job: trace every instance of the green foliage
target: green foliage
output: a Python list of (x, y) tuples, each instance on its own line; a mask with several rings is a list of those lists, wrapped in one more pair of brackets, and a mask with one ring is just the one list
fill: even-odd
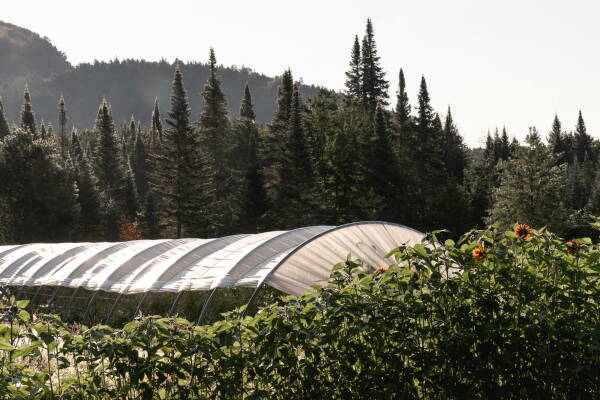
[(35, 120), (35, 115), (32, 109), (31, 98), (28, 87), (26, 84), (23, 95), (23, 103), (21, 109), (21, 120), (20, 125), (21, 129), (29, 133), (34, 136), (37, 134), (37, 130)]
[(551, 229), (562, 230), (567, 216), (567, 210), (564, 202), (566, 177), (564, 166), (556, 166), (556, 161), (554, 156), (540, 140), (536, 130), (532, 129), (527, 139), (528, 146), (520, 149), (515, 159), (500, 164), (500, 186), (493, 191), (493, 203), (490, 213), (490, 221), (497, 221), (506, 228), (516, 218), (522, 222), (539, 226), (547, 226)]
[(226, 314), (223, 320), (207, 326), (194, 326), (182, 318), (138, 317), (120, 329), (64, 323), (49, 314), (29, 315), (26, 302), (11, 298), (0, 301), (0, 369), (5, 379), (0, 380), (0, 397), (37, 399), (211, 399), (215, 398), (282, 399), (345, 399), (500, 398), (507, 399), (540, 398), (566, 399), (599, 397), (600, 380), (600, 268), (600, 248), (587, 239), (568, 242), (545, 230), (534, 231), (527, 240), (496, 229), (469, 232), (456, 242), (448, 240), (441, 244), (434, 232), (414, 247), (400, 246), (389, 254), (396, 262), (375, 270), (350, 258), (334, 267), (328, 284), (301, 297), (287, 297), (279, 304), (261, 308), (255, 316), (239, 319), (242, 309)]
[(0, 143), (0, 202), (2, 208), (0, 212), (1, 224), (7, 233), (3, 241), (15, 243), (25, 243), (51, 239), (55, 241), (66, 241), (71, 239), (79, 217), (79, 211), (73, 178), (69, 168), (61, 166), (57, 148), (52, 140), (33, 137), (30, 132), (16, 129), (12, 134), (4, 138)]
[(4, 113), (4, 107), (2, 102), (2, 98), (0, 98), (0, 139), (2, 139), (10, 134), (10, 131), (6, 117)]

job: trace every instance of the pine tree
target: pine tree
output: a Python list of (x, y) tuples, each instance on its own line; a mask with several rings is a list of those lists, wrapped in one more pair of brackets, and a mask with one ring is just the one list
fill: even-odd
[(30, 133), (35, 137), (37, 134), (37, 130), (35, 120), (35, 115), (32, 109), (31, 99), (28, 87), (26, 84), (23, 95), (23, 102), (21, 112), (21, 123), (20, 127), (25, 131)]
[(361, 101), (363, 97), (362, 88), (362, 75), (361, 52), (358, 36), (356, 35), (355, 37), (351, 54), (351, 59), (349, 65), (349, 69), (346, 73), (346, 80), (345, 84), (346, 88), (346, 94), (349, 98), (357, 101)]
[(256, 118), (253, 105), (250, 90), (247, 82), (244, 91), (244, 97), (241, 104), (240, 111), (240, 118), (246, 118), (251, 120), (255, 120)]
[(10, 135), (10, 129), (4, 113), (4, 108), (1, 96), (0, 98), (0, 140), (4, 138), (9, 135)]
[(40, 137), (41, 139), (45, 139), (47, 135), (46, 131), (46, 127), (43, 118), (40, 124)]
[(187, 94), (183, 84), (183, 76), (178, 64), (174, 74), (171, 91), (171, 108), (166, 121), (169, 128), (163, 131), (163, 141), (159, 152), (155, 154), (153, 162), (154, 166), (152, 181), (152, 190), (157, 196), (160, 203), (159, 209), (160, 213), (161, 227), (166, 227), (166, 235), (175, 235), (179, 239), (187, 230), (187, 224), (197, 217), (196, 203), (197, 199), (198, 177), (197, 169), (198, 155), (198, 144), (193, 135), (190, 123), (190, 110), (187, 100)]
[(579, 113), (574, 135), (575, 145), (575, 151), (577, 158), (579, 162), (590, 161), (595, 163), (596, 159), (595, 154), (592, 149), (592, 138), (588, 135), (585, 123), (583, 119), (581, 111)]
[(59, 101), (58, 111), (59, 110), (58, 116), (59, 132), (59, 145), (61, 157), (66, 160), (68, 153), (68, 142), (66, 129), (67, 117), (67, 113), (66, 109), (65, 102), (63, 95), (61, 94)]
[(501, 164), (500, 185), (493, 193), (493, 201), (488, 222), (499, 222), (506, 228), (510, 228), (515, 221), (535, 226), (546, 226), (559, 233), (565, 226), (565, 220), (567, 213), (564, 201), (565, 195), (565, 171), (564, 166), (556, 166), (555, 156), (543, 144), (535, 128), (531, 128), (526, 140), (528, 146), (519, 149), (515, 158)]
[(406, 90), (406, 84), (403, 71), (404, 70), (400, 69), (399, 76), (399, 87), (397, 93), (397, 100), (395, 110), (395, 114), (396, 120), (401, 132), (404, 127), (405, 128), (409, 121), (410, 120), (411, 108)]
[(385, 73), (380, 64), (380, 58), (377, 53), (377, 51), (371, 19), (367, 19), (366, 32), (362, 44), (361, 74), (362, 80), (362, 88), (363, 102), (365, 106), (374, 111), (378, 104), (387, 105), (389, 83), (385, 78)]

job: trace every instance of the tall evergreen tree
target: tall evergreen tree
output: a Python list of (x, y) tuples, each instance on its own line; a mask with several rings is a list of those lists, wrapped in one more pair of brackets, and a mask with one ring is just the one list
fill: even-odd
[(159, 146), (162, 141), (163, 130), (160, 115), (159, 107), (158, 98), (155, 98), (154, 106), (151, 118), (151, 142), (153, 146)]
[(23, 95), (23, 102), (21, 110), (21, 122), (20, 127), (27, 132), (31, 133), (34, 137), (37, 135), (37, 131), (35, 119), (35, 115), (32, 109), (31, 98), (28, 87), (26, 84)]
[(10, 133), (10, 129), (4, 113), (4, 108), (2, 100), (2, 98), (0, 98), (0, 140), (9, 135)]
[(124, 180), (123, 161), (120, 147), (118, 143), (114, 128), (114, 123), (110, 107), (106, 99), (103, 99), (98, 111), (95, 127), (99, 140), (95, 162), (99, 188), (106, 198), (110, 198), (119, 203), (123, 200), (123, 188)]
[(142, 236), (146, 239), (160, 239), (160, 219), (158, 207), (158, 202), (155, 195), (151, 192), (149, 192), (145, 200), (143, 208), (143, 212), (141, 218)]
[(277, 104), (276, 112), (275, 113), (274, 122), (286, 122), (289, 120), (292, 100), (292, 96), (294, 83), (292, 73), (290, 69), (283, 72), (281, 84), (278, 89)]
[(68, 153), (68, 142), (66, 129), (67, 117), (67, 112), (63, 95), (61, 94), (59, 101), (58, 110), (59, 137), (59, 145), (61, 157), (66, 160)]
[(240, 209), (240, 215), (237, 224), (242, 232), (257, 232), (261, 224), (262, 217), (266, 211), (266, 196), (263, 186), (263, 178), (258, 153), (260, 139), (258, 126), (254, 120), (253, 106), (249, 89), (246, 84), (244, 96), (240, 110), (240, 118), (234, 121), (232, 129), (232, 144), (229, 156), (229, 162), (238, 173), (239, 186), (241, 190), (238, 201)]
[(432, 127), (435, 116), (433, 109), (430, 103), (430, 98), (425, 78), (426, 77), (422, 76), (420, 84), (420, 88), (418, 96), (418, 108), (417, 125), (421, 133), (429, 132)]
[(398, 208), (396, 202), (396, 195), (400, 195), (398, 184), (398, 165), (397, 160), (392, 150), (390, 133), (387, 127), (386, 117), (382, 108), (379, 104), (374, 112), (373, 131), (366, 144), (365, 159), (366, 174), (365, 179), (369, 184), (370, 188), (374, 194), (382, 199), (382, 203), (380, 213), (376, 218), (383, 219), (396, 217), (395, 212)]
[(292, 101), (287, 135), (283, 150), (285, 162), (281, 164), (279, 172), (281, 183), (278, 187), (279, 191), (275, 208), (276, 219), (279, 227), (289, 229), (310, 223), (311, 217), (311, 210), (314, 216), (314, 207), (312, 207), (314, 199), (314, 172), (312, 166), (311, 154), (303, 125), (302, 106), (297, 83), (293, 89)]
[(240, 112), (240, 118), (246, 118), (251, 120), (255, 120), (256, 118), (253, 105), (250, 90), (247, 82), (244, 91), (244, 95), (243, 99), (241, 103)]
[(346, 90), (346, 95), (351, 99), (358, 101), (362, 100), (363, 96), (362, 91), (362, 76), (361, 51), (358, 37), (356, 34), (354, 41), (351, 54), (351, 59), (349, 63), (349, 69), (346, 73), (346, 80), (345, 84)]
[(100, 240), (104, 239), (104, 235), (102, 231), (101, 226), (103, 220), (102, 211), (102, 202), (97, 187), (98, 182), (88, 160), (83, 151), (77, 130), (73, 129), (71, 135), (70, 156), (75, 169), (75, 173), (78, 192), (77, 199), (80, 207), (81, 213), (79, 232), (77, 236), (79, 240)]
[(380, 64), (380, 57), (378, 56), (376, 44), (374, 37), (372, 22), (367, 18), (366, 32), (362, 44), (361, 71), (363, 103), (372, 110), (375, 110), (377, 104), (387, 105), (389, 83), (385, 78), (385, 73)]
[(399, 76), (399, 85), (397, 93), (397, 100), (395, 109), (395, 113), (396, 121), (401, 131), (408, 123), (410, 118), (411, 108), (406, 90), (406, 84), (404, 74), (402, 69), (400, 69)]
[(221, 88), (221, 83), (216, 73), (216, 57), (212, 47), (209, 54), (209, 76), (203, 91), (203, 107), (196, 130), (196, 134), (199, 138), (201, 145), (201, 152), (202, 164), (201, 180), (203, 188), (204, 207), (208, 212), (207, 218), (197, 225), (197, 234), (212, 235), (222, 233), (221, 229), (228, 226), (238, 213), (231, 201), (231, 175), (225, 162), (226, 156), (226, 149), (230, 126), (227, 114), (227, 105), (224, 94)]
[(171, 91), (171, 106), (166, 123), (170, 127), (163, 132), (163, 139), (160, 151), (154, 155), (154, 168), (152, 182), (152, 189), (157, 195), (160, 202), (161, 227), (167, 228), (165, 234), (174, 235), (180, 239), (185, 232), (187, 235), (187, 224), (196, 217), (197, 212), (196, 207), (198, 180), (197, 166), (198, 158), (198, 144), (193, 135), (190, 123), (190, 110), (187, 99), (187, 94), (183, 84), (183, 76), (178, 64), (174, 74)]
[(531, 128), (526, 140), (527, 146), (520, 149), (515, 159), (510, 160), (501, 164), (500, 186), (494, 190), (493, 201), (488, 222), (500, 222), (505, 228), (509, 228), (515, 221), (535, 226), (547, 226), (551, 229), (558, 232), (564, 229), (565, 219), (567, 214), (564, 201), (565, 195), (565, 173), (564, 166), (556, 166), (555, 156), (542, 142), (535, 128)]
[(456, 178), (457, 182), (462, 183), (464, 178), (464, 174), (467, 160), (466, 147), (454, 123), (450, 107), (448, 107), (448, 111), (446, 117), (443, 132), (443, 143), (442, 147), (443, 151), (445, 168), (448, 172), (450, 176)]
[(577, 158), (579, 162), (590, 161), (595, 163), (596, 159), (595, 154), (592, 148), (592, 139), (587, 133), (586, 126), (580, 110), (579, 112), (577, 123), (574, 134), (575, 146), (575, 151)]
[(146, 149), (146, 146), (142, 138), (142, 133), (137, 131), (134, 146), (134, 162), (133, 169), (137, 192), (140, 199), (145, 199), (149, 189), (148, 174), (150, 172), (148, 160), (148, 153)]

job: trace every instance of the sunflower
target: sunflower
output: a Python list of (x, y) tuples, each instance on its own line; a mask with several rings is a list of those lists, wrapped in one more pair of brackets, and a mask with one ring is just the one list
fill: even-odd
[(472, 257), (478, 264), (483, 262), (485, 260), (487, 251), (485, 247), (482, 243), (479, 243), (475, 249), (473, 249), (472, 254), (471, 252)]
[(377, 273), (384, 272), (388, 269), (385, 267), (378, 267), (374, 272)]
[(516, 226), (515, 231), (515, 236), (520, 239), (523, 240), (527, 240), (531, 238), (531, 230), (530, 226), (524, 224), (520, 224)]
[(567, 250), (569, 254), (575, 255), (579, 253), (584, 246), (585, 245), (581, 242), (577, 240), (571, 240), (567, 241)]

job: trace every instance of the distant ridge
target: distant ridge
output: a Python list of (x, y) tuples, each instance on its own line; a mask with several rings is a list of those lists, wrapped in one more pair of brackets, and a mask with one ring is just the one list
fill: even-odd
[[(73, 67), (67, 60), (67, 56), (51, 44), (50, 40), (26, 29), (0, 21), (0, 91), (9, 121), (18, 121), (24, 85), (28, 84), (36, 117), (56, 125), (58, 99), (62, 92), (68, 108), (69, 126), (74, 125), (81, 129), (90, 128), (93, 122), (101, 99), (105, 96), (112, 105), (115, 122), (119, 124), (130, 119), (132, 115), (144, 125), (148, 125), (155, 97), (159, 99), (162, 116), (166, 116), (170, 100), (170, 88), (174, 66), (166, 61), (156, 62), (133, 60), (85, 63)], [(237, 116), (246, 81), (250, 86), (258, 122), (265, 123), (271, 119), (274, 111), (279, 79), (257, 73), (247, 68), (221, 67), (218, 71), (228, 103), (230, 114)], [(181, 63), (185, 86), (194, 118), (201, 112), (201, 94), (208, 75), (208, 66), (202, 63)], [(316, 93), (316, 86), (301, 85), (301, 93), (305, 99)], [(205, 54), (199, 54), (197, 58), (204, 58)]]

